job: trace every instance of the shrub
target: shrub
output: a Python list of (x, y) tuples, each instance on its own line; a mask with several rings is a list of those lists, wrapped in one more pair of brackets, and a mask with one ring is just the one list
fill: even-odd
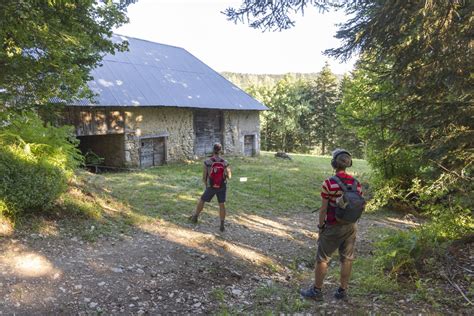
[(84, 156), (84, 161), (86, 165), (101, 165), (104, 161), (105, 159), (101, 157), (92, 151), (90, 149)]
[(452, 209), (445, 209), (445, 214), (436, 216), (429, 222), (409, 231), (403, 231), (393, 232), (387, 235), (380, 241), (376, 243), (375, 261), (389, 271), (392, 276), (396, 276), (403, 275), (412, 277), (416, 279), (419, 273), (422, 272), (425, 264), (432, 264), (438, 256), (443, 256), (448, 244), (452, 241), (459, 239), (474, 231), (474, 221), (469, 210), (461, 209), (457, 206)]
[(42, 121), (35, 115), (28, 116), (14, 119), (4, 123), (4, 127), (0, 129), (0, 175), (0, 201), (3, 206), (1, 212), (14, 217), (25, 211), (41, 210), (50, 205), (66, 190), (68, 180), (72, 175), (81, 158), (74, 142), (70, 140), (71, 134), (70, 128), (66, 127), (59, 128), (43, 125)]

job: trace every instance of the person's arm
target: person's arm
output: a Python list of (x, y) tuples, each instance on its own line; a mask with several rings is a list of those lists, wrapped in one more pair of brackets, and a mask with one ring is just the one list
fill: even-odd
[(328, 199), (322, 198), (322, 205), (319, 210), (319, 221), (318, 228), (324, 228), (326, 220), (327, 211), (328, 203)]
[(322, 201), (321, 208), (320, 206), (319, 213), (319, 220), (318, 227), (320, 231), (325, 228), (326, 222), (327, 212), (329, 201), (329, 192), (328, 187), (329, 183), (328, 180), (325, 180), (322, 185), (321, 195)]
[(231, 179), (232, 175), (230, 167), (231, 166), (227, 166), (226, 169), (226, 175), (227, 179)]
[(361, 183), (358, 181), (357, 186), (357, 190), (362, 197), (364, 195), (362, 189)]
[(202, 177), (203, 184), (204, 182), (205, 187), (207, 187), (207, 167), (204, 163)]

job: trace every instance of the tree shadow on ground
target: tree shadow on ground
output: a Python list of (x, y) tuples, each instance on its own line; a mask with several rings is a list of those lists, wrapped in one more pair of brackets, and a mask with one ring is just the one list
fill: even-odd
[[(284, 254), (280, 254), (281, 259), (265, 251), (265, 243), (249, 245), (247, 238), (240, 240), (246, 233), (233, 233), (233, 230), (242, 230), (232, 223), (225, 234), (219, 235), (209, 232), (213, 229), (206, 222), (197, 227), (183, 227), (162, 221), (138, 227), (127, 234), (99, 238), (95, 243), (86, 242), (76, 235), (62, 232), (61, 223), (58, 228), (59, 234), (46, 235), (42, 233), (18, 232), (2, 241), (0, 261), (0, 295), (5, 298), (0, 304), (0, 310), (10, 313), (31, 314), (95, 312), (100, 311), (108, 313), (136, 313), (141, 310), (156, 313), (207, 313), (218, 310), (219, 304), (211, 295), (217, 289), (224, 289), (229, 301), (237, 306), (247, 299), (255, 287), (274, 279), (275, 273), (271, 265), (279, 266)], [(258, 232), (258, 236), (264, 240), (275, 237)], [(289, 247), (294, 242), (288, 240)]]
[[(331, 306), (306, 305), (299, 297), (296, 290), (308, 280), (316, 250), (315, 214), (309, 214), (309, 206), (293, 208), (294, 201), (310, 198), (297, 187), (286, 195), (275, 198), (275, 209), (266, 209), (259, 203), (266, 193), (258, 190), (262, 185), (256, 180), (253, 185), (242, 187), (235, 186), (237, 193), (232, 196), (226, 233), (218, 233), (218, 208), (215, 203), (207, 206), (197, 226), (187, 222), (187, 216), (191, 214), (200, 193), (199, 182), (199, 163), (191, 166), (175, 176), (176, 168), (158, 168), (145, 173), (114, 174), (107, 178), (102, 176), (82, 177), (83, 181), (72, 186), (71, 198), (49, 217), (36, 217), (22, 229), (3, 239), (0, 248), (0, 296), (4, 298), (0, 303), (0, 311), (19, 314), (122, 313), (207, 314), (223, 310), (239, 312), (258, 313), (268, 310), (275, 312), (317, 312), (334, 311)], [(350, 313), (357, 309), (366, 310), (372, 302), (341, 304), (340, 313)], [(283, 183), (276, 187), (274, 193), (283, 192)], [(311, 188), (309, 176), (303, 184)], [(265, 179), (266, 173), (255, 176)]]

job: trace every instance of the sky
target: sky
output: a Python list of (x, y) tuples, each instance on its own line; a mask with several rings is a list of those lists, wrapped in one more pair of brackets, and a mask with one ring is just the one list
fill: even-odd
[(130, 23), (114, 30), (119, 34), (143, 39), (184, 48), (216, 71), (225, 71), (260, 74), (281, 74), (291, 72), (308, 73), (320, 71), (326, 61), (328, 61), (334, 73), (342, 74), (352, 69), (355, 59), (343, 63), (322, 54), (325, 49), (336, 47), (341, 43), (334, 37), (338, 27), (334, 24), (343, 22), (347, 19), (343, 12), (327, 12), (323, 14), (313, 7), (307, 9), (304, 16), (295, 15), (296, 25), (291, 29), (278, 32), (263, 32), (243, 24), (235, 24), (227, 19), (221, 12), (230, 7), (238, 7), (241, 1), (235, 0), (140, 0), (128, 7)]

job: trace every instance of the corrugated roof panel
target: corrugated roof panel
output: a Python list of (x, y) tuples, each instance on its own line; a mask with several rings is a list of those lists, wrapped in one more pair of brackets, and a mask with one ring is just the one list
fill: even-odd
[(157, 77), (160, 83), (160, 89), (168, 94), (171, 98), (171, 103), (167, 103), (163, 99), (160, 104), (165, 105), (175, 104), (178, 106), (187, 106), (186, 98), (184, 99), (182, 94), (180, 94), (175, 87), (176, 79), (173, 70), (169, 69), (161, 69), (158, 71), (152, 71), (154, 76)]
[[(108, 89), (113, 85), (117, 85), (122, 82), (118, 78), (114, 78), (114, 76), (107, 65), (101, 67), (94, 70), (93, 75), (94, 80), (89, 83), (90, 89), (97, 95), (95, 96), (92, 104), (96, 103), (102, 105), (119, 105), (119, 100), (116, 99), (113, 89)], [(87, 100), (77, 101), (81, 104), (86, 103), (90, 106), (91, 102)]]
[[(209, 88), (207, 82), (206, 84), (205, 75), (203, 74), (194, 74), (193, 77), (194, 81), (195, 93), (194, 92), (195, 98), (199, 100), (199, 106), (200, 108), (205, 107), (206, 104), (209, 104), (213, 102), (216, 98), (216, 96), (213, 90)], [(203, 91), (208, 91), (208, 92), (204, 94), (200, 92)]]
[(194, 97), (196, 88), (195, 81), (190, 75), (192, 73), (177, 71), (170, 71), (172, 78), (170, 82), (170, 91), (172, 91), (173, 95), (177, 95), (183, 98), (181, 102), (186, 106), (190, 107), (194, 107), (199, 106)]
[(179, 89), (178, 93), (182, 93), (187, 99), (188, 103), (190, 107), (199, 107), (201, 101), (197, 99), (198, 89), (198, 85), (196, 82), (195, 78), (192, 78), (196, 75), (195, 73), (181, 72), (176, 72), (175, 70), (175, 75), (178, 80), (177, 88)]
[[(129, 42), (129, 51), (112, 55), (106, 55), (103, 60), (103, 66), (93, 70), (91, 74), (94, 78), (89, 84), (93, 91), (99, 93), (94, 105), (101, 106), (165, 106), (199, 108), (247, 110), (266, 110), (267, 108), (227, 80), (184, 49), (177, 47), (131, 38), (115, 35), (113, 41), (119, 41), (126, 38)], [(90, 103), (89, 101), (81, 100), (72, 105), (82, 105)]]
[(136, 69), (135, 65), (123, 63), (118, 67), (110, 67), (111, 65), (107, 65), (110, 69), (113, 74), (115, 78), (119, 80), (121, 84), (114, 85), (112, 90), (113, 90), (115, 94), (121, 105), (125, 105), (138, 106), (144, 104), (150, 104), (150, 100), (148, 99), (144, 90), (145, 84), (144, 86), (143, 80), (140, 76), (139, 72)]
[[(156, 100), (162, 100), (164, 104), (171, 103), (175, 102), (171, 96), (166, 89), (164, 89), (162, 83), (158, 84), (156, 83), (162, 80), (161, 76), (156, 77), (154, 74), (156, 74), (156, 71), (150, 67), (143, 65), (135, 65), (136, 69), (139, 74), (142, 81), (142, 88), (145, 92), (150, 104)], [(154, 105), (160, 105), (159, 103)]]

